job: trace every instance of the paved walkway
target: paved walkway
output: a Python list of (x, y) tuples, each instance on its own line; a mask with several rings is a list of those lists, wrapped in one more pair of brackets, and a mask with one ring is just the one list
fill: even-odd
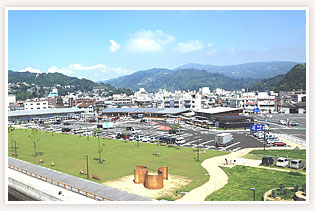
[(15, 166), (32, 172), (42, 176), (76, 187), (81, 189), (87, 191), (97, 194), (116, 201), (152, 201), (152, 199), (124, 191), (101, 184), (70, 175), (60, 172), (43, 167), (30, 163), (17, 159), (9, 157), (7, 163)]
[[(202, 162), (202, 166), (207, 170), (210, 177), (209, 181), (199, 187), (192, 190), (177, 201), (204, 201), (207, 196), (223, 187), (224, 185), (228, 183), (228, 177), (226, 174), (219, 166), (223, 164), (225, 159), (232, 160), (236, 160), (236, 161), (248, 153), (253, 150), (260, 149), (264, 148), (246, 148), (236, 152), (232, 152), (227, 155), (210, 158)], [(285, 142), (291, 146), (289, 147), (270, 147), (267, 149), (278, 149), (276, 150), (294, 149), (297, 145), (292, 143), (288, 143), (287, 140), (281, 139)], [(250, 163), (252, 162), (249, 162), (249, 166), (258, 167), (254, 161), (252, 166)], [(230, 165), (226, 167), (231, 167), (235, 165)], [(277, 170), (277, 169), (269, 168), (273, 170)], [(300, 149), (302, 147), (299, 145)], [(281, 171), (283, 169), (279, 169)]]

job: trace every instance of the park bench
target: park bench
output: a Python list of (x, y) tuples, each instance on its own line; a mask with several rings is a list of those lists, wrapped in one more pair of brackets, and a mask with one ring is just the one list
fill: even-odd
[(101, 179), (101, 177), (100, 176), (92, 175), (92, 178), (100, 181)]

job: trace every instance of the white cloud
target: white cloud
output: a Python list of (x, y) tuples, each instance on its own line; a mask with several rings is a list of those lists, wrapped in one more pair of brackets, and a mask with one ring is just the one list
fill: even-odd
[(213, 45), (213, 43), (208, 43), (208, 47), (212, 47)]
[(210, 56), (215, 55), (218, 53), (216, 49), (214, 48), (208, 50), (207, 49), (206, 54)]
[(130, 35), (132, 37), (131, 38), (127, 44), (127, 48), (131, 51), (140, 52), (153, 52), (162, 50), (164, 45), (175, 41), (175, 37), (171, 35), (167, 34), (160, 30), (153, 31), (149, 30), (140, 30), (135, 33)]
[(111, 52), (113, 53), (116, 52), (120, 49), (120, 45), (115, 41), (113, 40), (108, 41), (111, 43), (111, 46), (109, 46), (110, 53)]
[(108, 79), (118, 77), (123, 75), (130, 74), (135, 71), (133, 71), (122, 67), (108, 67), (104, 64), (98, 64), (90, 66), (86, 66), (79, 64), (71, 64), (67, 67), (59, 68), (55, 66), (50, 67), (48, 70), (49, 73), (55, 73), (53, 72), (61, 73), (67, 75), (69, 75), (80, 78), (84, 78), (96, 81), (98, 81), (102, 78), (106, 78)]
[(237, 50), (233, 47), (231, 49), (227, 50), (227, 54), (230, 55), (234, 55), (235, 54)]
[(178, 43), (176, 47), (177, 50), (183, 53), (188, 53), (190, 52), (199, 50), (204, 48), (204, 45), (198, 40), (193, 40), (183, 43)]
[(72, 75), (74, 73), (71, 69), (65, 68), (58, 68), (55, 66), (51, 66), (53, 67), (48, 68), (48, 73), (60, 73), (66, 75)]
[(40, 73), (42, 72), (38, 69), (35, 69), (31, 67), (27, 67), (27, 68), (21, 70), (18, 72), (25, 72), (36, 73)]

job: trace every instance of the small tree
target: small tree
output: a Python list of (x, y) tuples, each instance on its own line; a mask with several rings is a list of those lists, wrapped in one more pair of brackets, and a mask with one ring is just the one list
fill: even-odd
[(293, 189), (294, 192), (298, 192), (299, 188), (298, 184), (297, 186), (296, 184)]
[(275, 198), (277, 197), (277, 194), (275, 190), (272, 190), (271, 195), (274, 199)]
[(102, 131), (100, 129), (96, 129), (95, 131), (94, 129), (94, 137), (98, 136), (97, 137), (98, 141), (98, 148), (97, 153), (99, 154), (98, 163), (103, 163), (102, 157), (103, 147), (105, 144), (101, 144), (100, 141), (100, 139), (98, 133), (98, 132)]
[(38, 154), (36, 150), (37, 144), (38, 141), (39, 143), (40, 139), (38, 136), (38, 130), (34, 128), (31, 130), (31, 134), (28, 136), (31, 140), (33, 144), (34, 149), (34, 153), (33, 156), (37, 156)]
[(13, 136), (12, 138), (13, 132), (15, 129), (14, 127), (10, 125), (8, 128), (8, 132), (11, 136), (11, 150), (13, 150)]

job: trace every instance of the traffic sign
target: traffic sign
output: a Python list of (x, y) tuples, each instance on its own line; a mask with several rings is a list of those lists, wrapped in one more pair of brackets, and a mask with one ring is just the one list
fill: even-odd
[(250, 131), (263, 131), (264, 125), (262, 124), (259, 124), (255, 125), (250, 125)]
[(259, 112), (259, 108), (254, 108), (254, 112), (257, 113)]

